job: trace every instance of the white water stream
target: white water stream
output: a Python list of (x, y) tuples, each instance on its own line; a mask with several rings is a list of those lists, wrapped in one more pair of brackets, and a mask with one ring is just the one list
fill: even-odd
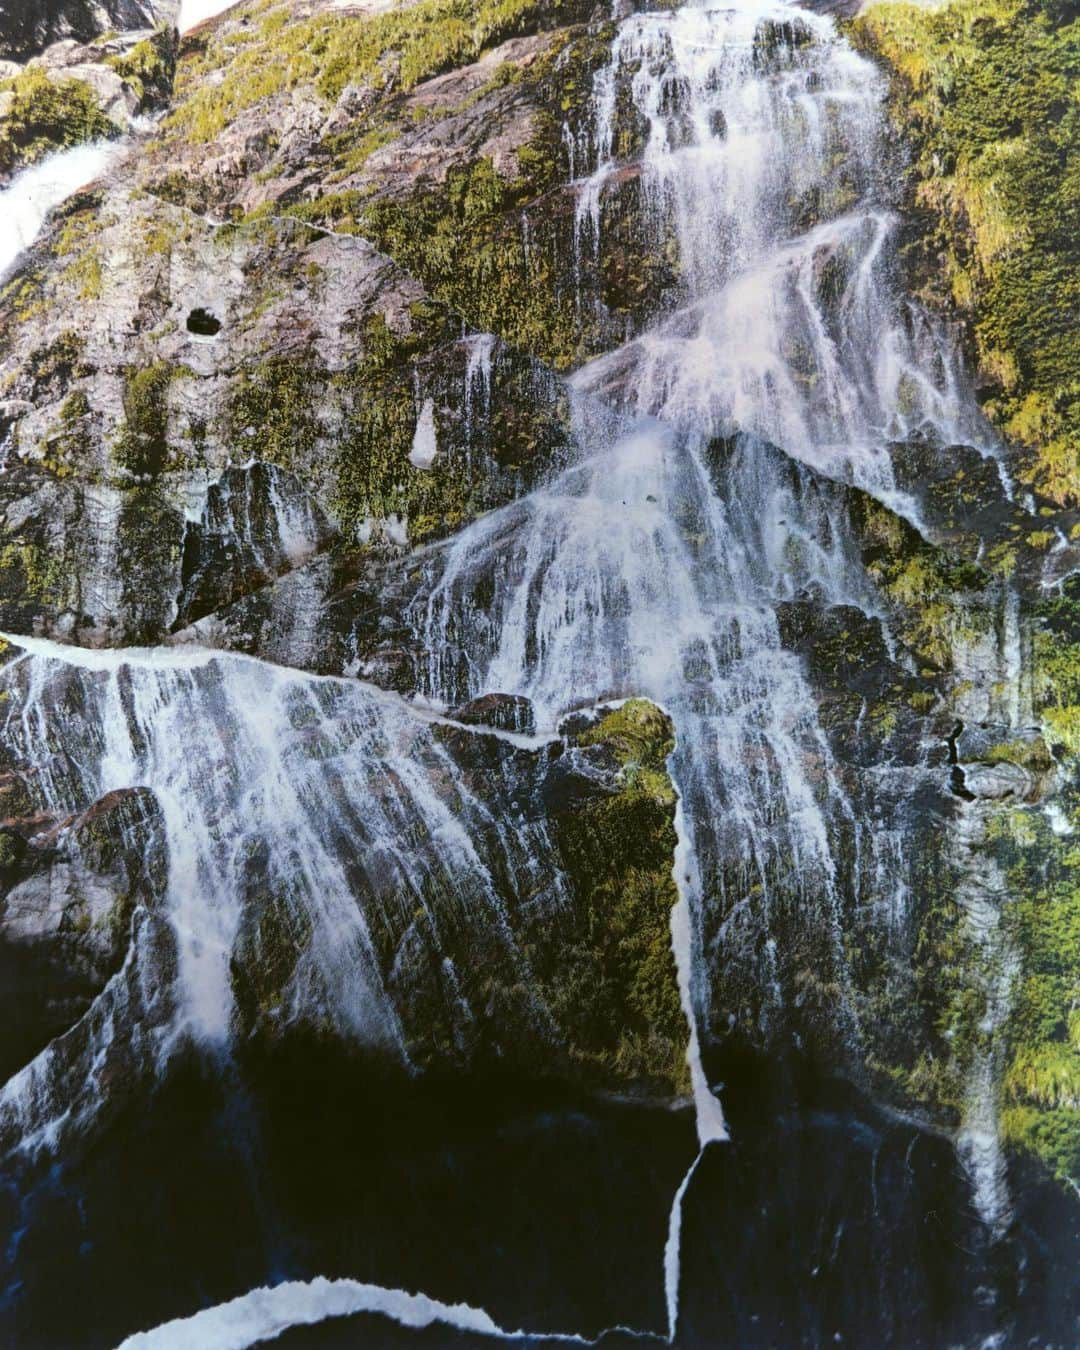
[[(680, 794), (672, 941), (690, 1033), (689, 1058), (701, 1150), (727, 1137), (702, 1061), (716, 971), (739, 968), (762, 991), (757, 1030), (766, 1035), (785, 998), (775, 967), (779, 914), (794, 903), (830, 938), (822, 957), (839, 992), (837, 1020), (854, 1054), (860, 1033), (847, 997), (840, 906), (859, 869), (893, 866), (896, 844), (857, 818), (840, 780), (800, 659), (781, 644), (776, 604), (803, 596), (874, 611), (875, 599), (854, 560), (843, 511), (808, 468), (891, 499), (888, 441), (916, 434), (969, 443), (981, 432), (946, 343), (895, 289), (880, 74), (837, 37), (831, 21), (772, 0), (741, 0), (737, 7), (636, 15), (621, 24), (610, 64), (596, 80), (596, 124), (575, 153), (580, 205), (576, 234), (581, 250), (603, 250), (600, 203), (619, 186), (612, 157), (622, 83), (648, 131), (641, 161), (648, 230), (677, 244), (683, 289), (676, 312), (637, 340), (591, 364), (574, 379), (579, 460), (527, 498), (481, 519), (435, 556), (412, 622), (429, 658), (422, 693), (439, 706), (492, 690), (528, 696), (546, 730), (569, 708), (602, 699), (647, 695), (670, 712), (678, 732), (671, 768)], [(46, 798), (71, 810), (115, 787), (147, 783), (161, 802), (171, 856), (167, 914), (177, 940), (176, 1009), (151, 1037), (159, 1057), (182, 1035), (226, 1043), (232, 1008), (227, 966), (241, 912), (241, 877), (255, 845), (274, 884), (314, 920), (315, 941), (295, 998), (317, 998), (344, 1031), (385, 1046), (400, 1045), (399, 1029), (375, 966), (355, 888), (382, 886), (387, 868), (411, 903), (424, 904), (425, 886), (451, 887), (501, 921), (491, 863), (475, 842), (492, 824), (413, 712), (368, 689), (208, 654), (80, 655), (15, 637), (29, 654), (4, 680), (21, 681), (5, 731), (36, 770)], [(128, 1344), (239, 1346), (298, 1322), (375, 1305), (402, 1320), (451, 1316), (429, 1301), (336, 1280), (254, 1293)], [(4, 1089), (0, 1111), (23, 1113), (42, 1140), (41, 1103), (54, 1086), (53, 1046)], [(662, 1264), (670, 1337), (678, 1331), (681, 1209), (701, 1153), (675, 1196)], [(542, 839), (499, 842), (516, 867), (544, 871)], [(64, 750), (73, 717), (96, 730), (93, 752), (76, 759)], [(478, 349), (466, 381), (486, 398), (490, 348)], [(501, 1335), (483, 1312), (454, 1324)], [(847, 862), (836, 856), (839, 836), (851, 840)], [(123, 1020), (99, 1016), (102, 1037)]]
[(123, 148), (120, 141), (105, 141), (86, 144), (57, 152), (17, 174), (6, 187), (0, 190), (0, 217), (4, 221), (0, 233), (0, 280), (4, 277), (19, 255), (35, 241), (49, 212), (80, 188), (102, 175)]
[(181, 34), (186, 33), (198, 25), (224, 12), (237, 4), (239, 0), (182, 0), (177, 20), (177, 26)]

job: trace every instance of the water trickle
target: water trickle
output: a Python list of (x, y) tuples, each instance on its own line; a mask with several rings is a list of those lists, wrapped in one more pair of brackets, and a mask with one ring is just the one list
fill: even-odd
[(464, 417), (467, 454), (471, 462), (473, 447), (472, 443), (478, 414), (481, 422), (486, 424), (490, 417), (492, 390), (492, 375), (496, 338), (490, 333), (481, 333), (467, 339), (467, 360), (464, 381)]
[(22, 251), (29, 247), (38, 236), (50, 211), (79, 189), (102, 175), (123, 148), (119, 142), (96, 142), (57, 152), (16, 175), (0, 193), (0, 205), (5, 223), (0, 246), (0, 279), (4, 276)]
[[(227, 1052), (237, 1013), (230, 965), (247, 912), (295, 915), (306, 935), (280, 1000), (284, 1020), (318, 1018), (345, 1036), (408, 1065), (397, 1013), (373, 949), (368, 920), (386, 903), (425, 915), (438, 931), (437, 897), (453, 896), (506, 929), (502, 884), (532, 895), (559, 875), (541, 828), (510, 818), (496, 820), (434, 734), (432, 715), (410, 710), (400, 699), (349, 681), (311, 677), (253, 660), (181, 647), (118, 652), (74, 649), (34, 638), (10, 638), (26, 654), (8, 663), (0, 677), (7, 694), (4, 739), (9, 754), (24, 770), (43, 811), (63, 820), (114, 790), (141, 784), (153, 790), (161, 810), (169, 863), (165, 913), (173, 950), (167, 961), (139, 946), (67, 1043), (57, 1042), (6, 1086), (0, 1098), (0, 1122), (38, 1144), (51, 1141), (72, 1101), (80, 1101), (80, 1124), (88, 1123), (101, 1101), (90, 1068), (108, 1054), (130, 1058), (141, 1036), (140, 1064), (151, 1070), (188, 1039)], [(131, 981), (156, 984), (171, 1002), (156, 1019), (123, 1015)], [(116, 1023), (129, 1042), (113, 1045)]]
[[(547, 731), (573, 706), (642, 695), (666, 708), (678, 732), (670, 766), (679, 794), (672, 946), (690, 1032), (688, 1058), (701, 1149), (722, 1143), (727, 1128), (701, 1059), (727, 971), (759, 991), (753, 1032), (765, 1044), (784, 1016), (782, 911), (796, 910), (825, 941), (815, 954), (831, 990), (842, 1055), (860, 1048), (842, 928), (842, 909), (860, 890), (860, 877), (897, 872), (897, 837), (854, 809), (818, 714), (804, 663), (783, 644), (777, 607), (798, 600), (877, 612), (834, 478), (895, 501), (888, 442), (907, 436), (976, 442), (985, 432), (941, 334), (896, 291), (880, 73), (839, 39), (830, 20), (773, 0), (744, 0), (735, 7), (634, 15), (619, 26), (610, 63), (596, 80), (596, 125), (584, 139), (564, 133), (571, 179), (590, 155), (597, 168), (578, 184), (574, 266), (603, 245), (602, 204), (617, 183), (620, 120), (629, 108), (645, 131), (640, 166), (646, 232), (676, 246), (681, 290), (663, 323), (578, 372), (571, 390), (578, 456), (528, 497), (484, 516), (422, 561), (426, 581), (409, 617), (424, 658), (421, 695), (444, 709), (491, 690), (528, 697)], [(356, 894), (388, 871), (420, 907), (431, 879), (500, 914), (489, 863), (479, 850), (492, 829), (415, 711), (367, 689), (207, 654), (75, 655), (16, 637), (30, 655), (5, 669), (3, 683), (20, 688), (5, 722), (8, 740), (31, 766), (50, 810), (75, 811), (113, 786), (146, 783), (159, 795), (172, 859), (167, 913), (177, 948), (177, 1015), (161, 1018), (158, 1041), (184, 1034), (225, 1042), (233, 1013), (228, 964), (243, 910), (243, 875), (255, 843), (269, 884), (313, 918), (315, 935), (291, 999), (316, 999), (343, 1029), (404, 1053), (393, 1007), (380, 980)], [(696, 1161), (674, 1197), (663, 1267), (670, 1335), (677, 1333), (682, 1205)], [(490, 395), (491, 347), (474, 337), (465, 375), (467, 408)], [(77, 761), (62, 748), (77, 707), (99, 742)], [(0, 1099), (0, 1109), (23, 1109), (43, 1071), (33, 1066)], [(983, 1149), (982, 1096), (968, 1116), (973, 1149)], [(391, 519), (383, 530), (404, 544), (406, 522)]]
[(410, 463), (415, 467), (422, 470), (430, 470), (434, 464), (438, 453), (438, 447), (434, 403), (429, 397), (421, 405), (414, 433), (412, 445), (409, 456)]

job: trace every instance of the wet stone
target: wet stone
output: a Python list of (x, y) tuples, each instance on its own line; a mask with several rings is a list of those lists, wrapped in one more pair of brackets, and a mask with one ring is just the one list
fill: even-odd
[(452, 718), (467, 725), (486, 725), (501, 730), (531, 735), (535, 730), (535, 713), (530, 700), (522, 696), (502, 693), (490, 693), (469, 701), (450, 714)]

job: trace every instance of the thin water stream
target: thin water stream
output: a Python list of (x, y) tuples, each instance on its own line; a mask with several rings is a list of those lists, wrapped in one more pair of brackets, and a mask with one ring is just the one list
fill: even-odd
[[(838, 36), (831, 20), (773, 0), (742, 0), (732, 8), (693, 7), (626, 18), (596, 84), (596, 125), (575, 151), (579, 196), (576, 236), (583, 259), (604, 250), (601, 203), (617, 186), (613, 148), (627, 101), (645, 129), (640, 164), (648, 231), (677, 245), (682, 291), (674, 314), (573, 377), (577, 458), (530, 496), (482, 518), (432, 555), (409, 620), (427, 657), (420, 693), (437, 708), (493, 691), (530, 698), (543, 732), (583, 704), (644, 695), (668, 710), (678, 733), (670, 768), (680, 796), (672, 937), (687, 1024), (699, 1153), (675, 1195), (661, 1260), (669, 1340), (679, 1335), (681, 1209), (704, 1153), (728, 1138), (722, 1111), (702, 1061), (717, 971), (739, 963), (762, 991), (761, 1029), (784, 1011), (773, 915), (796, 898), (829, 939), (821, 954), (838, 991), (836, 1021), (853, 1056), (862, 1034), (849, 993), (841, 914), (863, 871), (896, 871), (897, 840), (860, 816), (843, 786), (801, 659), (782, 644), (776, 607), (801, 596), (878, 612), (841, 506), (817, 485), (819, 474), (895, 502), (888, 442), (920, 434), (944, 445), (986, 438), (948, 342), (897, 287), (881, 75)], [(162, 1064), (185, 1037), (228, 1048), (233, 1007), (228, 974), (253, 850), (273, 888), (310, 919), (315, 937), (288, 997), (315, 1004), (343, 1033), (407, 1057), (355, 894), (394, 887), (420, 907), (431, 890), (454, 891), (502, 923), (495, 873), (521, 887), (560, 884), (541, 830), (506, 837), (413, 710), (356, 682), (322, 681), (239, 658), (190, 653), (76, 653), (14, 636), (28, 654), (5, 669), (7, 738), (36, 770), (39, 788), (55, 813), (74, 812), (116, 787), (151, 786), (162, 809), (171, 860), (167, 908), (176, 943), (175, 987), (137, 1050)], [(294, 1323), (375, 1306), (404, 1322), (439, 1319), (470, 1330), (502, 1335), (487, 1314), (334, 1280), (264, 1290), (127, 1344), (241, 1346)], [(132, 1037), (132, 967), (151, 955), (138, 946), (91, 1013), (84, 1051), (61, 1068), (55, 1044), (4, 1088), (0, 1108), (39, 1146), (92, 1119), (110, 1038)], [(488, 397), (490, 348), (478, 340), (469, 363), (469, 392)], [(419, 432), (416, 456), (434, 453)], [(69, 1075), (90, 1073), (77, 1093)]]

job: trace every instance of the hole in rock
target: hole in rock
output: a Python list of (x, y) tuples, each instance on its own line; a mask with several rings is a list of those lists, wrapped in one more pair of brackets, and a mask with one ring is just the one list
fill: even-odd
[(222, 326), (221, 321), (211, 312), (201, 307), (193, 309), (189, 314), (186, 323), (187, 330), (196, 335), (209, 337), (216, 336), (220, 331)]

